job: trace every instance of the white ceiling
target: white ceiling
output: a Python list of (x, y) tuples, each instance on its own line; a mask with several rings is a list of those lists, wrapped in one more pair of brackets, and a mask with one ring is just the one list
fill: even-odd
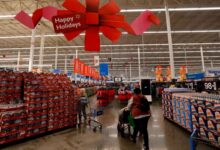
[[(45, 50), (43, 59), (44, 59), (43, 63), (55, 67), (55, 59), (56, 47), (58, 47), (58, 68), (64, 70), (65, 62), (65, 56), (67, 56), (68, 62), (67, 67), (68, 71), (74, 70), (70, 60), (75, 56), (76, 50), (78, 50), (80, 59), (81, 59), (89, 65), (93, 65), (93, 56), (98, 55), (100, 56), (101, 62), (108, 62), (108, 58), (112, 57), (112, 67), (110, 73), (114, 75), (120, 75), (129, 76), (128, 69), (131, 62), (132, 76), (137, 76), (138, 62), (138, 58), (137, 49), (140, 48), (141, 56), (141, 61), (142, 75), (153, 75), (152, 69), (156, 65), (169, 66), (169, 55), (167, 35), (166, 20), (164, 11), (158, 12), (158, 11), (154, 13), (161, 19), (161, 26), (154, 26), (142, 36), (134, 36), (126, 34), (123, 34), (117, 43), (112, 43), (103, 36), (101, 35), (101, 53), (88, 53), (83, 50), (84, 40), (84, 34), (69, 42), (62, 36), (58, 36), (54, 33), (53, 28), (51, 23), (45, 20), (41, 21), (36, 30), (37, 37), (35, 43), (34, 60), (34, 64), (38, 66), (39, 60), (39, 50), (41, 38), (40, 39), (41, 32), (48, 36), (45, 37)], [(220, 10), (212, 10), (207, 11), (171, 11), (170, 14), (173, 43), (174, 43), (174, 59), (176, 68), (182, 65), (187, 65), (189, 72), (196, 72), (201, 71), (201, 60), (200, 47), (202, 44), (204, 51), (205, 63), (206, 67), (211, 67), (211, 63), (216, 67), (220, 67), (220, 19)], [(0, 67), (9, 65), (16, 66), (17, 62), (16, 59), (8, 61), (1, 57), (3, 54), (8, 58), (17, 58), (19, 50), (21, 53), (21, 64), (27, 66), (22, 69), (27, 69), (30, 45), (31, 30), (21, 24), (12, 18), (0, 19)], [(49, 5), (61, 8), (62, 0), (0, 0), (0, 16), (9, 15), (14, 15), (21, 10), (31, 13), (38, 7), (48, 6)], [(220, 0), (167, 0), (169, 8), (193, 8), (220, 7)], [(115, 0), (123, 10), (128, 9), (147, 9), (164, 8), (164, 4), (163, 0)], [(126, 17), (127, 21), (130, 22), (139, 14), (136, 12), (130, 12), (128, 13), (123, 13)], [(103, 5), (108, 0), (101, 0)]]

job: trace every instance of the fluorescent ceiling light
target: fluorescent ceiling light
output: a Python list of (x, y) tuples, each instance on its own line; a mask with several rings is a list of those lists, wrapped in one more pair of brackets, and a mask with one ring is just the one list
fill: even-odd
[[(168, 11), (172, 12), (183, 11), (213, 11), (220, 10), (220, 7), (196, 7), (192, 8), (168, 8)], [(167, 10), (164, 8), (156, 8), (154, 9), (122, 9), (121, 12), (129, 13), (130, 12), (143, 12), (147, 10), (154, 12), (160, 12), (162, 11), (163, 12)]]
[[(220, 33), (220, 30), (190, 30), (186, 31), (182, 30), (183, 31), (179, 30), (181, 31), (171, 31), (171, 33), (175, 34), (179, 34), (183, 33), (181, 34), (196, 33)], [(15, 36), (4, 36), (0, 37), (0, 39), (11, 39), (26, 38), (31, 38), (31, 35), (20, 35), (22, 36), (17, 35)], [(165, 31), (146, 31), (148, 32), (144, 32), (144, 34), (166, 34), (169, 32)], [(59, 34), (47, 34), (49, 35), (44, 35), (44, 37), (62, 37), (65, 35)], [(41, 35), (36, 35), (35, 38), (40, 38), (43, 36)], [(126, 32), (122, 32), (122, 34), (129, 34)], [(82, 36), (86, 34), (84, 33), (79, 34)], [(103, 35), (101, 32), (100, 35)]]
[[(181, 11), (215, 11), (220, 10), (220, 7), (196, 7), (192, 8), (168, 8), (168, 10), (172, 12)], [(121, 11), (122, 13), (137, 12), (143, 12), (147, 10), (154, 12), (159, 12), (167, 10), (164, 8), (154, 8), (152, 9), (122, 9)], [(0, 19), (12, 19), (16, 16), (14, 15), (0, 15)], [(32, 14), (28, 14), (31, 16), (32, 16)]]

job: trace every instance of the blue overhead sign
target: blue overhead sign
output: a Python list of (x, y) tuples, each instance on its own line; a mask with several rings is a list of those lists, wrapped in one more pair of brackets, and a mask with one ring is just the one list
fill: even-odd
[(106, 64), (102, 63), (101, 65), (100, 63), (100, 76), (108, 76), (109, 68), (108, 64)]
[(205, 73), (195, 73), (193, 74), (186, 74), (187, 79), (191, 79), (195, 80), (198, 79), (196, 80), (201, 79), (205, 77)]

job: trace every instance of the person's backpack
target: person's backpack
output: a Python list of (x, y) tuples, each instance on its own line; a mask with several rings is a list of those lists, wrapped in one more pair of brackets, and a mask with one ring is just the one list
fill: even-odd
[(143, 96), (140, 101), (140, 104), (139, 108), (142, 112), (146, 112), (146, 113), (150, 112), (150, 106), (148, 100)]

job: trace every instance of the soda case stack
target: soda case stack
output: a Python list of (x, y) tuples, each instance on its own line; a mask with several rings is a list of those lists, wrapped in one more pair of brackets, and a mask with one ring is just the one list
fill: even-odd
[(15, 103), (22, 103), (21, 94), (22, 93), (21, 89), (22, 81), (22, 77), (20, 73), (9, 72), (5, 71), (0, 71), (0, 103), (8, 104)]
[(24, 73), (17, 73), (2, 71), (0, 71), (0, 144), (4, 144), (24, 138), (26, 138), (47, 132), (52, 130), (59, 129), (66, 127), (71, 127), (77, 124), (77, 102), (79, 96), (76, 89), (73, 88), (70, 81), (67, 76), (63, 75), (44, 74)]
[(52, 75), (52, 76), (47, 77), (51, 79), (52, 79), (50, 83), (50, 92), (49, 109), (48, 116), (49, 114), (48, 130), (50, 131), (54, 130), (59, 129), (70, 126), (73, 126), (77, 124), (77, 101), (75, 98), (74, 93), (75, 95), (74, 89), (71, 85), (71, 83), (67, 77), (65, 76), (59, 75), (55, 75), (57, 76)]
[(43, 74), (23, 73), (24, 79), (24, 99), (26, 108), (27, 116), (27, 137), (33, 136), (44, 133), (47, 131), (48, 121), (48, 109), (49, 93), (48, 91), (49, 87), (45, 84), (44, 83), (45, 78)]
[(192, 114), (193, 128), (196, 129), (196, 128), (199, 129), (199, 134), (202, 139), (209, 141), (214, 145), (220, 147), (220, 97), (219, 95), (205, 94), (193, 94), (195, 95), (191, 96), (192, 110)]
[(24, 108), (23, 100), (21, 99), (22, 95), (22, 87), (21, 89), (23, 79), (21, 74), (19, 73), (10, 72), (6, 71), (0, 71), (0, 144), (3, 144), (18, 140), (24, 138), (26, 133), (26, 127), (27, 115)]
[(25, 138), (26, 136), (26, 131), (27, 115), (25, 111), (24, 106), (23, 104), (0, 104), (0, 144), (4, 144), (8, 143)]
[(190, 92), (192, 91), (190, 89), (182, 88), (165, 88), (162, 95), (162, 108), (164, 117), (166, 117), (166, 118), (171, 120), (175, 119), (173, 117), (174, 110), (173, 109), (177, 107), (173, 107), (172, 95), (175, 93), (179, 93)]
[(171, 96), (173, 96), (172, 100), (173, 106), (173, 121), (175, 122), (187, 130), (191, 132), (193, 131), (192, 124), (193, 126), (192, 122), (191, 107), (191, 103), (189, 97), (187, 95), (189, 94), (185, 94), (183, 93), (179, 94), (176, 93)]

